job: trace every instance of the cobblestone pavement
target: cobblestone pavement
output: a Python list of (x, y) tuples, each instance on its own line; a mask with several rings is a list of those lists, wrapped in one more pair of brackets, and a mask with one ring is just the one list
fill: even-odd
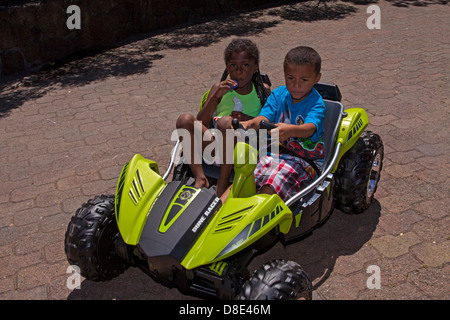
[[(256, 268), (272, 258), (287, 258), (301, 263), (313, 279), (315, 299), (449, 299), (449, 161), (450, 157), (449, 120), (450, 6), (440, 1), (374, 1), (381, 9), (381, 30), (369, 30), (366, 26), (368, 4), (356, 4), (352, 1), (332, 3), (315, 11), (313, 2), (268, 8), (218, 19), (198, 25), (135, 38), (109, 51), (38, 74), (4, 78), (0, 86), (0, 299), (191, 299), (175, 290), (161, 286), (133, 267), (111, 282), (97, 283), (83, 279), (81, 289), (69, 290), (66, 285), (68, 264), (63, 247), (65, 230), (72, 214), (83, 202), (97, 194), (113, 192), (122, 166), (136, 153), (157, 161), (162, 172), (166, 170), (172, 145), (171, 136), (177, 116), (184, 112), (196, 113), (201, 96), (220, 76), (224, 67), (222, 51), (233, 36), (248, 36), (258, 44), (262, 55), (261, 70), (271, 75), (274, 88), (282, 84), (282, 60), (288, 49), (300, 44), (314, 46), (323, 58), (323, 81), (337, 83), (342, 91), (344, 107), (364, 107), (370, 116), (369, 129), (381, 135), (385, 148), (384, 168), (374, 204), (364, 214), (351, 216), (336, 210), (326, 224), (305, 239), (284, 248), (280, 245), (255, 259), (250, 268)], [(380, 267), (381, 289), (367, 288), (368, 269), (372, 265)]]

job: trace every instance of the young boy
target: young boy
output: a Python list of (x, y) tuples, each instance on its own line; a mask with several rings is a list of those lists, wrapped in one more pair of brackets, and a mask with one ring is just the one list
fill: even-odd
[(277, 194), (284, 200), (297, 193), (315, 179), (319, 173), (315, 171), (323, 164), (324, 150), (322, 138), (325, 113), (325, 106), (321, 96), (313, 87), (320, 79), (321, 59), (318, 53), (310, 47), (299, 46), (289, 51), (285, 57), (284, 64), (285, 85), (274, 90), (263, 107), (258, 117), (242, 123), (245, 129), (259, 129), (261, 120), (269, 121), (276, 124), (277, 128), (271, 130), (269, 134), (273, 135), (276, 129), (283, 147), (279, 148), (280, 154), (269, 153), (265, 156), (260, 158), (255, 170), (255, 181), (259, 193)]

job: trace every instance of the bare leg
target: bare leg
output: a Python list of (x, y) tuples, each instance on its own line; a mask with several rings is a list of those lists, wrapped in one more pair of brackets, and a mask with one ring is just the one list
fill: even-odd
[(274, 189), (270, 186), (268, 185), (264, 185), (260, 190), (259, 194), (267, 194), (272, 195), (276, 193)]
[[(222, 135), (223, 142), (220, 148), (222, 155), (222, 159), (223, 159), (222, 163), (220, 167), (220, 173), (219, 178), (217, 182), (217, 186), (216, 193), (219, 197), (225, 192), (230, 185), (229, 179), (230, 179), (231, 172), (233, 169), (233, 164), (226, 161), (227, 157), (226, 148), (227, 145), (226, 130), (231, 128), (232, 117), (228, 116), (221, 118), (218, 122), (217, 128), (221, 131)], [(227, 142), (230, 143), (232, 142)]]
[[(178, 117), (176, 124), (177, 129), (184, 129), (188, 131), (190, 140), (185, 143), (184, 144), (182, 139), (182, 145), (184, 150), (190, 150), (190, 156), (188, 160), (189, 166), (193, 174), (195, 180), (194, 187), (201, 188), (205, 187), (207, 188), (209, 187), (209, 183), (203, 171), (201, 161), (195, 161), (201, 158), (201, 154), (196, 155), (196, 151), (194, 147), (194, 124), (197, 119), (193, 115), (189, 114), (183, 114)], [(213, 141), (212, 135), (210, 141), (202, 141), (202, 151), (209, 144)], [(200, 129), (202, 129), (201, 134), (202, 137), (208, 130), (203, 124)], [(190, 141), (190, 145), (186, 143)]]
[(224, 191), (220, 197), (220, 201), (221, 199), (222, 204), (224, 204), (228, 197), (231, 189), (231, 186), (229, 186), (225, 191), (225, 193)]

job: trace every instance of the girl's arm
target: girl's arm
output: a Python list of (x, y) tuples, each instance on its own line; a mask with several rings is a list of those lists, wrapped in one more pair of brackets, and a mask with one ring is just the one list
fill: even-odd
[(251, 129), (253, 129), (258, 130), (260, 126), (260, 122), (263, 120), (269, 121), (265, 116), (261, 116), (261, 115), (250, 120), (241, 122), (241, 123), (246, 130)]
[(204, 104), (202, 108), (197, 115), (197, 119), (201, 121), (203, 125), (207, 126), (210, 122), (217, 107), (222, 98), (228, 91), (232, 90), (231, 87), (236, 86), (236, 81), (228, 79), (224, 81), (217, 84), (213, 85), (211, 89), (207, 99)]

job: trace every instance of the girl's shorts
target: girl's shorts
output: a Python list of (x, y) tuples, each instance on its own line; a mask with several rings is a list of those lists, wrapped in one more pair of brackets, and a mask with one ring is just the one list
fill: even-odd
[(269, 155), (260, 158), (254, 172), (257, 191), (259, 191), (265, 185), (271, 186), (280, 197), (284, 201), (293, 196), (312, 182), (316, 177), (316, 172), (308, 163), (300, 158), (283, 159)]

